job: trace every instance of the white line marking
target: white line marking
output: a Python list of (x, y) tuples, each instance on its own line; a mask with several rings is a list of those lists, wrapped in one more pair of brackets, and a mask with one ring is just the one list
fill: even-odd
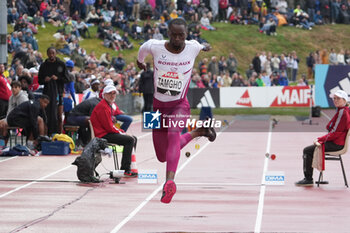
[(151, 135), (153, 133), (149, 132), (151, 133), (147, 133), (137, 137), (137, 139), (140, 139), (147, 136)]
[(177, 186), (215, 186), (213, 187), (222, 186), (260, 186), (263, 184), (259, 183), (176, 183)]
[(2, 198), (17, 191), (27, 187), (33, 184), (37, 183), (37, 181), (43, 180), (62, 171), (63, 171), (73, 166), (74, 165), (70, 165), (68, 166), (63, 168), (47, 175), (40, 178), (35, 181), (28, 183), (24, 185), (18, 187), (10, 191), (0, 195), (0, 198)]
[[(158, 192), (162, 190), (163, 184), (162, 184), (155, 190), (138, 206), (125, 218), (113, 229), (112, 229), (110, 233), (115, 233), (119, 231), (123, 226), (137, 214), (148, 202), (156, 196)], [(184, 162), (181, 166), (177, 171), (176, 173), (178, 174), (185, 168), (187, 164), (205, 149), (210, 143), (211, 142), (207, 142), (204, 146), (200, 148), (197, 152)], [(217, 138), (225, 129), (229, 126), (225, 126), (217, 135)], [(232, 121), (228, 124), (230, 124), (234, 121)]]
[(330, 117), (325, 113), (322, 111), (321, 110), (321, 114), (324, 116), (329, 120), (331, 120), (331, 117)]
[[(265, 175), (268, 169), (268, 165), (269, 159), (268, 157), (265, 157), (264, 163), (264, 167), (262, 177), (260, 191), (258, 207), (257, 211), (257, 215), (256, 220), (254, 233), (260, 233), (261, 229), (261, 225), (263, 213), (264, 203), (265, 192), (266, 188), (265, 183)], [(271, 142), (272, 130), (272, 121), (270, 121), (268, 136), (266, 149), (266, 153), (270, 153)]]
[(3, 162), (13, 159), (19, 157), (17, 156), (13, 156), (15, 157), (11, 157), (3, 160), (0, 160), (0, 163)]

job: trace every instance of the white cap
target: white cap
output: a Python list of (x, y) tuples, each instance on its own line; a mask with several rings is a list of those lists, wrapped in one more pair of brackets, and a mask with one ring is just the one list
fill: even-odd
[(107, 93), (109, 93), (113, 91), (117, 91), (115, 87), (116, 86), (110, 85), (106, 86), (103, 90), (103, 94), (102, 92), (103, 95)]
[(112, 66), (109, 70), (109, 72), (111, 72), (115, 71), (115, 70)]
[(107, 79), (104, 81), (104, 85), (108, 86), (109, 85), (114, 85), (114, 83), (112, 79)]
[(348, 95), (345, 91), (341, 90), (337, 90), (336, 92), (332, 93), (328, 96), (330, 96), (330, 98), (334, 98), (334, 96), (337, 96), (346, 100), (347, 102), (348, 100)]
[(91, 86), (95, 84), (100, 84), (100, 82), (97, 78), (96, 80), (92, 81), (91, 85), (90, 83)]
[(29, 69), (29, 72), (32, 73), (38, 73), (38, 70), (34, 67), (33, 67)]

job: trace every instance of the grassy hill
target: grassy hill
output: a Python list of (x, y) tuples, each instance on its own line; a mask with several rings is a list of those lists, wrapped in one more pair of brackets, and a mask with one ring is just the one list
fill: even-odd
[[(335, 48), (337, 52), (342, 48), (345, 49), (349, 48), (348, 41), (350, 37), (349, 25), (326, 25), (314, 27), (312, 31), (305, 30), (298, 28), (286, 26), (277, 28), (278, 36), (269, 36), (259, 33), (256, 25), (234, 25), (222, 23), (214, 23), (213, 26), (217, 27), (217, 31), (202, 31), (202, 37), (206, 39), (212, 46), (212, 50), (206, 53), (202, 52), (198, 57), (197, 62), (204, 57), (210, 57), (214, 55), (219, 56), (223, 55), (228, 56), (229, 52), (233, 52), (238, 60), (239, 65), (238, 70), (243, 73), (248, 67), (252, 59), (257, 51), (269, 51), (280, 54), (284, 52), (288, 53), (295, 50), (300, 59), (299, 68), (299, 74), (306, 73), (306, 58), (310, 51), (320, 50), (324, 48)], [(109, 51), (113, 56), (117, 56), (117, 52), (106, 48), (101, 45), (101, 40), (95, 38), (97, 27), (91, 27), (90, 31), (92, 38), (81, 41), (80, 45), (87, 50), (89, 54), (93, 49), (98, 57), (103, 53)], [(48, 24), (46, 28), (39, 28), (39, 33), (34, 36), (38, 39), (39, 45), (39, 49), (46, 58), (46, 51), (47, 47), (54, 43), (55, 39), (52, 36), (58, 28)], [(133, 41), (135, 49), (122, 51), (123, 55), (127, 62), (135, 61), (136, 59), (140, 41)], [(12, 32), (13, 28), (9, 25), (8, 32)]]

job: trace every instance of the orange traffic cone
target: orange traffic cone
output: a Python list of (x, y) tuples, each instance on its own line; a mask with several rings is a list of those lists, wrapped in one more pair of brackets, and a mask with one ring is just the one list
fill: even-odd
[(138, 171), (136, 163), (136, 155), (134, 154), (132, 154), (131, 159), (131, 171), (135, 173), (138, 173)]

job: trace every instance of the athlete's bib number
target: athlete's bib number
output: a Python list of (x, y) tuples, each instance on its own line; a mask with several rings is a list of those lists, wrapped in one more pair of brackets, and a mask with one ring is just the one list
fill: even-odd
[(181, 73), (173, 72), (167, 72), (158, 70), (157, 85), (157, 90), (158, 92), (166, 95), (175, 96), (179, 95), (182, 91), (184, 87), (184, 79), (182, 74)]

